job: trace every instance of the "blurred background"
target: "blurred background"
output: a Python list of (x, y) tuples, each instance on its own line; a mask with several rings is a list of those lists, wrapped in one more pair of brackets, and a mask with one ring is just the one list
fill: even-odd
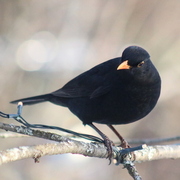
[[(107, 60), (121, 55), (122, 51), (129, 45), (139, 45), (146, 49), (150, 54), (153, 62), (159, 71), (162, 78), (162, 91), (160, 99), (155, 109), (146, 117), (142, 120), (128, 125), (123, 125), (115, 126), (118, 130), (126, 139), (161, 138), (175, 136), (179, 135), (180, 83), (179, 85), (180, 73), (180, 1), (176, 0), (110, 0), (93, 0), (89, 1), (75, 0), (54, 0), (48, 1), (38, 0), (5, 0), (0, 0), (0, 82), (1, 86), (0, 91), (1, 97), (0, 110), (7, 113), (16, 113), (16, 106), (9, 104), (9, 101), (21, 98), (50, 92), (58, 89), (75, 76), (92, 67)], [(108, 165), (108, 160), (84, 157), (80, 155), (72, 155), (68, 154), (41, 158), (39, 163), (34, 163), (33, 159), (27, 159), (2, 165), (0, 168), (0, 179), (5, 180), (42, 180), (58, 179), (69, 180), (73, 179), (84, 180), (107, 180), (111, 179), (116, 180), (120, 179), (127, 180), (132, 180), (127, 171), (121, 166)], [(83, 126), (81, 122), (68, 109), (47, 103), (37, 105), (24, 107), (23, 112), (23, 117), (31, 123), (40, 123), (59, 126), (76, 131), (97, 135), (91, 128)], [(168, 180), (179, 180), (180, 174), (180, 160), (161, 160), (137, 164), (137, 169), (142, 177), (147, 180), (157, 180), (161, 179)], [(36, 138), (10, 138), (1, 140), (0, 150), (26, 145), (42, 144), (48, 142), (44, 140)], [(97, 125), (101, 130), (114, 141), (118, 141), (115, 136), (105, 125)], [(12, 123), (16, 123), (12, 120), (1, 118), (1, 122)]]

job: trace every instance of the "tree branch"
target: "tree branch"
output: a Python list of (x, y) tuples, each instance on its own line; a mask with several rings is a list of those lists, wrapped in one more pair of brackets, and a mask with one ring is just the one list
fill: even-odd
[(16, 134), (12, 132), (1, 132), (0, 134), (0, 138), (13, 138), (26, 137), (26, 138), (29, 137), (29, 136), (21, 134)]
[[(48, 155), (67, 154), (65, 153), (79, 154), (90, 157), (107, 158), (107, 152), (106, 148), (103, 144), (97, 143), (90, 143), (68, 139), (68, 140), (57, 143), (50, 143), (34, 146), (23, 146), (16, 148), (14, 148), (3, 151), (0, 152), (0, 164), (6, 163), (22, 159), (29, 158), (35, 158), (44, 156)], [(149, 161), (163, 159), (175, 159), (180, 158), (180, 145), (168, 145), (164, 146), (149, 146), (146, 148), (142, 150), (136, 151), (134, 153), (136, 157), (134, 163), (144, 162)], [(125, 157), (123, 162), (126, 166), (130, 160), (128, 159), (133, 157)]]
[[(70, 153), (80, 154), (91, 157), (107, 158), (108, 154), (105, 146), (101, 143), (96, 143), (94, 142), (90, 143), (79, 141), (72, 139), (53, 133), (30, 129), (26, 127), (6, 124), (4, 123), (0, 123), (0, 129), (4, 129), (5, 130), (14, 132), (31, 136), (42, 138), (59, 142), (58, 144), (50, 144), (35, 146), (29, 146), (24, 149), (28, 150), (30, 149), (32, 153), (32, 149), (34, 149), (33, 153), (37, 152), (37, 149), (40, 149), (42, 153), (40, 156), (49, 155), (59, 154)], [(132, 160), (136, 163), (137, 162), (142, 162), (155, 160), (160, 159), (172, 159), (180, 158), (180, 147), (179, 143), (174, 145), (164, 145), (150, 146), (146, 147), (141, 150), (137, 151), (134, 151), (135, 157), (135, 159), (131, 158), (127, 160), (125, 157), (126, 161)], [(124, 161), (121, 156), (124, 155), (118, 152), (122, 150), (122, 149), (114, 146), (113, 148), (114, 152), (114, 159), (120, 159), (121, 163), (125, 162)], [(32, 157), (37, 156), (34, 154), (26, 157), (23, 154), (23, 158)], [(52, 148), (46, 148), (50, 146)], [(11, 160), (7, 161), (8, 162), (12, 160), (12, 157)], [(57, 149), (54, 147), (58, 147)], [(45, 148), (44, 150), (42, 149)]]
[(70, 153), (75, 154), (80, 154), (86, 156), (93, 157), (106, 158), (107, 156), (107, 151), (103, 144), (89, 143), (82, 142), (80, 141), (76, 141), (68, 139), (68, 140), (57, 143), (50, 143), (34, 146), (23, 146), (16, 148), (14, 148), (3, 151), (0, 152), (0, 164), (6, 163), (10, 162), (27, 158), (34, 158), (36, 161), (37, 162), (40, 157), (48, 155), (53, 155)]
[[(39, 162), (40, 157), (48, 155), (64, 154), (69, 153), (76, 154), (80, 154), (86, 156), (92, 157), (107, 158), (108, 156), (107, 150), (103, 143), (92, 142), (90, 143), (76, 140), (59, 135), (54, 133), (46, 132), (38, 130), (31, 129), (27, 127), (22, 126), (18, 126), (11, 124), (0, 123), (0, 129), (2, 129), (20, 134), (37, 137), (55, 141), (59, 143), (51, 143), (34, 146), (23, 146), (6, 150), (0, 152), (0, 165), (6, 163), (22, 159), (29, 158), (34, 158), (35, 162)], [(119, 147), (113, 146), (113, 157), (115, 165), (123, 164), (133, 178), (135, 180), (142, 180), (141, 176), (138, 173), (134, 164), (134, 163), (141, 162), (150, 161), (160, 159), (169, 159), (167, 158), (173, 159), (180, 158), (180, 144), (175, 145), (151, 146), (140, 146), (133, 148), (123, 149)], [(130, 155), (133, 150), (134, 156)], [(141, 150), (136, 151), (140, 148)]]

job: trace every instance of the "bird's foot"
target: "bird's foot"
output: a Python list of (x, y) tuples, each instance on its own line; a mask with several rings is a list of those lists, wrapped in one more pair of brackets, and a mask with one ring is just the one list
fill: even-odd
[(107, 157), (109, 160), (109, 165), (110, 165), (113, 157), (113, 153), (112, 146), (115, 144), (107, 137), (104, 138), (104, 143), (107, 148), (108, 156)]
[(121, 142), (121, 145), (119, 145), (123, 148), (131, 148), (131, 147), (125, 139), (124, 138)]
[(107, 158), (109, 159), (109, 163), (110, 165), (113, 157), (113, 150), (112, 146), (114, 146), (114, 143), (103, 133), (93, 124), (91, 123), (92, 124), (87, 124), (90, 126), (99, 133), (99, 135), (103, 138), (104, 142), (104, 144), (107, 148), (108, 155)]
[[(130, 148), (131, 148), (131, 147), (125, 139), (124, 138), (121, 142), (120, 148), (121, 147), (125, 149)], [(132, 159), (134, 159), (134, 161), (136, 157), (134, 153), (134, 152), (129, 153), (131, 154)]]

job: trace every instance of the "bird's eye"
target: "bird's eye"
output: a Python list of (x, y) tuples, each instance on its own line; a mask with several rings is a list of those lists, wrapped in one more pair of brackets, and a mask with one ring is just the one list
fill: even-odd
[(137, 67), (141, 67), (144, 63), (144, 61), (140, 62), (137, 66)]

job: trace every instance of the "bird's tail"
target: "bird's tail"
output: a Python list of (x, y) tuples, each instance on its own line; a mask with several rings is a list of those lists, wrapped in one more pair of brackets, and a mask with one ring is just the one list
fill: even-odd
[(15, 100), (10, 102), (10, 103), (17, 104), (19, 102), (23, 102), (23, 105), (32, 105), (37, 103), (46, 102), (44, 101), (49, 101), (51, 95), (49, 94), (45, 94), (43, 95), (35, 96), (21, 99)]

